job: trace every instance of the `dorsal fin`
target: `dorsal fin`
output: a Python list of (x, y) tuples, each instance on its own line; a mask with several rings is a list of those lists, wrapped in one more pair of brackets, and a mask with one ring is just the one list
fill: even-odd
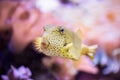
[(83, 34), (80, 28), (77, 28), (76, 31), (77, 35), (82, 39), (83, 38)]

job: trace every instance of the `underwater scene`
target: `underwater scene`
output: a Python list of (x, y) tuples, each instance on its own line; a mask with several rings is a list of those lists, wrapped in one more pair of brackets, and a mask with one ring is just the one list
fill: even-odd
[(120, 0), (0, 0), (0, 80), (120, 80)]

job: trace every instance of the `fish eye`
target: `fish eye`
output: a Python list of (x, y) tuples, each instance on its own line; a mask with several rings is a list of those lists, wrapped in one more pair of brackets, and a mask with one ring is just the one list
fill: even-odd
[(60, 32), (64, 32), (64, 29), (60, 29)]

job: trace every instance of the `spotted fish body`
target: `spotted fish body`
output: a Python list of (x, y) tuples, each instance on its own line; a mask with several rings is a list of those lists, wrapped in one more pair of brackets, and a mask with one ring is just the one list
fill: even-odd
[[(40, 52), (44, 53), (45, 55), (52, 56), (57, 56), (61, 57), (66, 58), (77, 60), (79, 59), (82, 54), (83, 56), (83, 53), (86, 53), (86, 50), (89, 50), (88, 47), (84, 47), (84, 51), (82, 47), (81, 39), (78, 34), (77, 34), (73, 32), (68, 29), (58, 26), (59, 27), (54, 27), (46, 26), (44, 30), (44, 33), (42, 37), (39, 37), (35, 39), (34, 43), (35, 49), (39, 51)], [(94, 53), (94, 49), (93, 52), (91, 53)], [(87, 52), (88, 54), (88, 51)]]

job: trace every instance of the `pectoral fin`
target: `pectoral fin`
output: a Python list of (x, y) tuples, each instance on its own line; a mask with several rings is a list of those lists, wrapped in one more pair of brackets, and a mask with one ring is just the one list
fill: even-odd
[(68, 49), (73, 46), (73, 43), (70, 43), (65, 46), (63, 47), (66, 49)]

